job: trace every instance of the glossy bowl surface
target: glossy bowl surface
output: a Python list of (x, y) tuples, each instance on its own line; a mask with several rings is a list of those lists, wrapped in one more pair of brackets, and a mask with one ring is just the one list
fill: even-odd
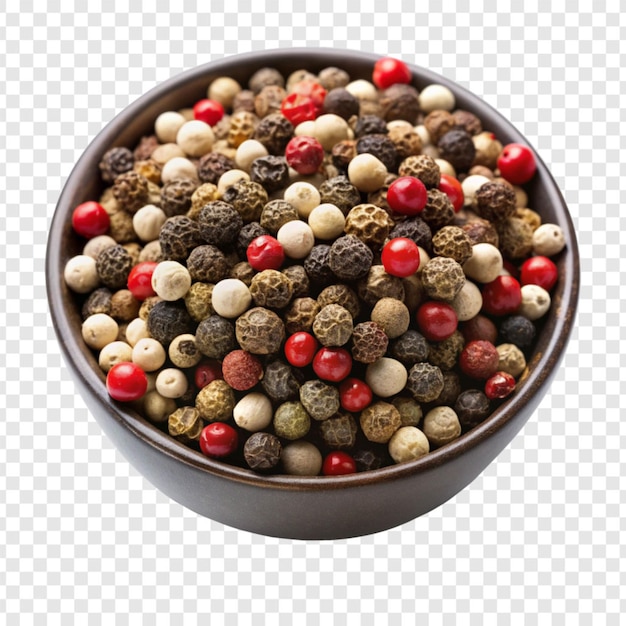
[[(341, 477), (264, 476), (208, 458), (171, 438), (127, 406), (111, 400), (106, 392), (103, 374), (94, 355), (82, 340), (79, 300), (64, 285), (63, 270), (68, 258), (80, 253), (83, 245), (72, 232), (70, 217), (76, 204), (99, 197), (102, 187), (97, 166), (103, 154), (114, 145), (133, 148), (141, 137), (152, 132), (154, 120), (161, 112), (183, 108), (206, 96), (207, 85), (217, 76), (231, 76), (244, 85), (255, 70), (265, 66), (275, 67), (285, 75), (302, 68), (316, 72), (328, 66), (343, 67), (353, 78), (371, 79), (372, 67), (378, 56), (368, 53), (328, 49), (283, 49), (239, 55), (212, 62), (175, 76), (138, 99), (110, 122), (86, 149), (68, 179), (59, 200), (50, 229), (46, 265), (48, 298), (53, 323), (66, 363), (85, 402), (107, 436), (135, 468), (167, 496), (202, 515), (237, 528), (266, 535), (302, 539), (331, 539), (370, 534), (405, 523), (439, 506), (472, 482), (512, 440), (536, 409), (556, 373), (572, 330), (579, 290), (579, 257), (573, 225), (562, 195), (542, 160), (537, 158), (537, 173), (526, 189), (543, 222), (557, 223), (565, 232), (567, 247), (556, 259), (560, 277), (552, 293), (552, 308), (543, 323), (527, 374), (512, 397), (503, 403), (486, 421), (457, 440), (413, 462)], [(478, 97), (441, 76), (416, 66), (410, 66), (418, 90), (433, 82), (445, 85), (455, 92), (457, 107), (477, 113), (485, 129), (493, 131), (503, 144), (511, 142), (529, 143), (509, 122)]]

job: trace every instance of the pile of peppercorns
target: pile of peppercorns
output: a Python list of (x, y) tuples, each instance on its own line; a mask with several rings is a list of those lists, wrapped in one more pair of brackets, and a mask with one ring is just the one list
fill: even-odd
[(162, 112), (153, 129), (135, 148), (113, 147), (101, 157), (100, 170), (105, 189), (99, 199), (76, 206), (71, 221), (76, 234), (86, 239), (83, 253), (66, 262), (65, 281), (81, 300), (84, 342), (97, 354), (111, 398), (131, 404), (176, 439), (209, 456), (258, 471), (302, 475), (339, 475), (414, 460), (452, 441), (487, 418), (498, 403), (510, 395), (525, 372), (540, 320), (551, 307), (550, 293), (559, 277), (553, 258), (566, 246), (560, 227), (542, 222), (523, 188), (537, 169), (532, 151), (519, 144), (502, 145), (472, 112), (456, 109), (454, 95), (445, 85), (431, 84), (418, 93), (406, 64), (386, 57), (373, 66), (372, 80), (354, 80), (341, 68), (327, 67), (315, 75), (304, 68), (285, 77), (273, 68), (259, 69), (243, 87), (230, 77), (218, 77), (208, 85), (207, 96), (188, 109)]

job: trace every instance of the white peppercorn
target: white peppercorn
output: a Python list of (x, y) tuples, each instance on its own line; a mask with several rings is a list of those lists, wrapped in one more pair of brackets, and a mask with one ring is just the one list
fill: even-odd
[(117, 244), (117, 241), (109, 235), (100, 235), (88, 240), (83, 249), (83, 255), (89, 256), (97, 259), (98, 255), (104, 250)]
[(479, 188), (484, 184), (490, 182), (490, 179), (481, 175), (476, 174), (465, 177), (461, 184), (464, 196), (464, 206), (472, 206), (474, 201), (474, 197)]
[(155, 161), (158, 165), (162, 167), (171, 160), (178, 158), (185, 158), (185, 151), (175, 143), (166, 143), (158, 146), (152, 153), (150, 158)]
[(277, 240), (282, 246), (286, 256), (293, 259), (303, 259), (309, 254), (315, 243), (315, 237), (311, 228), (307, 223), (300, 220), (292, 220), (281, 226), (276, 235)]
[(430, 447), (428, 439), (421, 430), (414, 426), (403, 426), (394, 433), (388, 443), (388, 451), (395, 463), (399, 463), (412, 461), (422, 457), (430, 451)]
[(138, 210), (133, 216), (133, 227), (140, 240), (147, 242), (153, 241), (158, 239), (160, 231), (167, 218), (167, 216), (162, 209), (153, 205), (146, 205)]
[(235, 162), (238, 168), (244, 171), (249, 172), (251, 166), (253, 161), (258, 158), (268, 156), (269, 153), (266, 147), (260, 142), (254, 139), (247, 139), (240, 144), (236, 150), (235, 157)]
[(418, 100), (419, 100), (420, 109), (427, 114), (435, 110), (439, 110), (452, 111), (455, 106), (455, 97), (450, 89), (443, 85), (434, 83), (427, 86), (420, 92)]
[(248, 286), (239, 279), (227, 278), (216, 283), (211, 294), (211, 304), (216, 313), (222, 317), (230, 319), (237, 318), (249, 308), (252, 301), (252, 297)]
[(516, 378), (523, 372), (526, 367), (526, 361), (523, 352), (515, 345), (511, 343), (503, 343), (496, 346), (499, 356), (498, 371), (504, 371)]
[(235, 96), (243, 89), (237, 81), (230, 77), (222, 76), (213, 80), (210, 84), (207, 90), (207, 97), (220, 103), (221, 103), (224, 108), (228, 108), (232, 107)]
[(168, 111), (159, 115), (155, 121), (154, 127), (155, 133), (161, 143), (172, 143), (176, 142), (177, 133), (185, 122), (185, 117), (179, 113), (174, 111)]
[(521, 294), (522, 298), (521, 303), (516, 313), (532, 321), (539, 319), (548, 312), (551, 304), (551, 297), (547, 290), (537, 285), (531, 284), (521, 286)]
[(174, 180), (183, 179), (190, 179), (199, 183), (199, 180), (196, 167), (193, 163), (183, 156), (176, 156), (167, 161), (163, 166), (161, 174), (161, 179), (163, 184), (166, 184)]
[(544, 223), (535, 230), (532, 237), (533, 249), (533, 254), (550, 257), (555, 255), (562, 251), (566, 244), (564, 235), (562, 230), (558, 225), (550, 223)]
[(315, 207), (319, 206), (321, 201), (319, 191), (310, 183), (302, 181), (298, 181), (293, 183), (285, 189), (283, 199), (296, 209), (300, 218), (304, 219), (308, 218)]
[(146, 372), (150, 372), (155, 371), (162, 367), (165, 362), (167, 356), (163, 345), (159, 342), (152, 338), (142, 338), (136, 343), (132, 349), (132, 361), (140, 367)]
[(199, 120), (192, 120), (184, 123), (180, 128), (176, 137), (176, 142), (184, 151), (188, 155), (192, 157), (200, 157), (211, 151), (215, 138), (213, 131), (209, 125)]
[(362, 79), (359, 79), (352, 81), (345, 86), (345, 89), (359, 100), (376, 100), (378, 96), (376, 87), (369, 81)]
[(81, 328), (82, 338), (89, 347), (95, 350), (100, 350), (110, 343), (117, 340), (119, 329), (118, 323), (109, 315), (102, 313), (98, 313), (88, 317), (83, 323)]
[(422, 143), (422, 147), (425, 148), (432, 145), (432, 140), (427, 128), (422, 124), (413, 127), (414, 132), (419, 136)]
[(313, 209), (308, 217), (308, 223), (315, 237), (322, 240), (328, 240), (335, 239), (343, 233), (346, 219), (342, 211), (336, 205), (329, 203), (323, 203)]
[(284, 446), (281, 453), (281, 460), (283, 469), (286, 474), (302, 476), (315, 476), (319, 474), (322, 468), (323, 458), (321, 453), (315, 445), (305, 440), (297, 440)]
[(90, 256), (84, 255), (78, 255), (69, 259), (64, 268), (64, 279), (68, 287), (73, 291), (77, 293), (88, 293), (94, 290), (100, 283), (100, 278), (97, 270), (96, 259)]
[(466, 321), (476, 316), (480, 311), (482, 307), (482, 295), (479, 288), (472, 281), (466, 280), (463, 286), (459, 292), (455, 297), (450, 304), (457, 314), (457, 318), (459, 322)]
[(183, 369), (193, 367), (199, 363), (202, 357), (202, 353), (197, 348), (194, 335), (189, 333), (185, 333), (174, 338), (170, 344), (168, 350), (168, 356), (170, 360), (175, 366)]
[(192, 280), (189, 272), (186, 267), (176, 261), (163, 261), (156, 266), (153, 273), (151, 281), (152, 287), (159, 297), (167, 301), (174, 301), (184, 297), (190, 288)]
[(472, 255), (463, 265), (463, 271), (467, 277), (471, 278), (481, 283), (487, 283), (493, 281), (501, 272), (503, 268), (503, 259), (499, 249), (490, 243), (478, 243), (472, 246)]
[(233, 410), (233, 416), (234, 420), (239, 427), (251, 432), (258, 432), (263, 430), (269, 426), (273, 418), (273, 408), (270, 399), (264, 394), (257, 392), (253, 392), (244, 396), (235, 406)]
[(368, 153), (364, 153), (358, 155), (350, 161), (348, 168), (348, 176), (350, 183), (356, 187), (360, 192), (373, 192), (383, 186), (388, 173), (388, 171), (384, 164), (376, 157)]
[(186, 376), (180, 369), (172, 368), (166, 368), (159, 372), (156, 379), (156, 391), (166, 398), (179, 398), (185, 394), (188, 388), (188, 382)]
[(313, 135), (320, 143), (326, 152), (330, 152), (335, 144), (341, 141), (351, 138), (352, 131), (345, 120), (339, 116), (334, 114), (323, 114), (316, 118), (314, 125)]
[(294, 136), (314, 136), (315, 128), (315, 120), (308, 120), (303, 122), (302, 122), (295, 127), (294, 132)]
[(178, 407), (174, 399), (163, 396), (154, 389), (146, 392), (143, 401), (143, 411), (147, 419), (154, 423), (158, 424), (167, 422), (170, 415), (176, 411)]
[(132, 349), (130, 345), (124, 341), (113, 341), (102, 348), (98, 357), (98, 362), (100, 367), (104, 372), (108, 372), (116, 363), (123, 362), (128, 362), (132, 360)]
[(430, 410), (424, 418), (423, 427), (423, 431), (430, 444), (435, 447), (440, 447), (454, 440), (460, 436), (461, 432), (461, 426), (456, 412), (450, 406), (439, 406)]
[(250, 177), (248, 173), (240, 169), (232, 169), (221, 175), (217, 185), (218, 196), (222, 197), (227, 189), (242, 180), (250, 181)]
[(453, 165), (448, 161), (444, 159), (440, 158), (434, 158), (435, 162), (438, 166), (442, 174), (446, 174), (455, 178), (457, 177), (456, 171)]
[(390, 397), (400, 392), (405, 387), (408, 375), (405, 367), (398, 360), (386, 357), (383, 357), (372, 363), (367, 366), (365, 377), (366, 382), (377, 396), (385, 398)]

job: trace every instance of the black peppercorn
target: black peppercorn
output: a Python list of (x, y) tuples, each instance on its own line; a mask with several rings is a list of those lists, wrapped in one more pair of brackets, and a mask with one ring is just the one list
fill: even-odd
[(339, 208), (345, 215), (355, 206), (361, 202), (361, 197), (357, 189), (351, 184), (346, 176), (341, 175), (329, 179), (323, 182), (319, 188), (321, 203), (328, 203), (333, 204)]
[(319, 421), (325, 420), (336, 414), (340, 408), (340, 399), (339, 392), (337, 388), (318, 379), (307, 381), (299, 388), (299, 396), (302, 404), (313, 419)]
[(191, 207), (191, 199), (194, 192), (198, 186), (196, 182), (188, 178), (179, 178), (166, 183), (161, 189), (161, 208), (168, 217), (179, 215), (184, 215)]
[(301, 298), (309, 295), (310, 289), (310, 281), (305, 269), (302, 265), (292, 265), (281, 271), (291, 280), (293, 287), (293, 298)]
[(360, 311), (360, 305), (359, 298), (356, 292), (345, 284), (335, 284), (327, 287), (321, 291), (317, 299), (317, 302), (320, 308), (332, 303), (340, 305), (349, 311), (353, 319), (358, 318)]
[(181, 262), (185, 261), (194, 248), (204, 243), (199, 228), (198, 223), (185, 215), (170, 217), (163, 225), (159, 234), (159, 242), (163, 260), (173, 260)]
[(380, 117), (375, 115), (363, 115), (357, 120), (354, 129), (354, 134), (357, 139), (366, 135), (381, 134), (386, 134), (388, 131), (386, 121)]
[(444, 406), (453, 407), (462, 389), (459, 375), (453, 370), (446, 370), (442, 372), (444, 384), (441, 393), (433, 402), (433, 406)]
[(457, 415), (463, 431), (467, 431), (473, 428), (480, 423), (489, 415), (490, 409), (490, 403), (488, 398), (481, 390), (475, 389), (468, 389), (459, 394), (453, 406), (454, 410)]
[(256, 432), (249, 437), (243, 447), (243, 454), (246, 462), (250, 468), (256, 471), (266, 471), (272, 469), (279, 463), (282, 450), (282, 446), (280, 440), (275, 435), (264, 432)]
[(172, 340), (177, 336), (190, 333), (193, 334), (195, 329), (195, 324), (188, 312), (183, 300), (173, 302), (165, 301), (156, 302), (150, 309), (147, 319), (147, 327), (151, 337), (157, 340), (165, 347), (169, 346)]
[(255, 159), (250, 166), (250, 177), (252, 181), (258, 183), (263, 186), (268, 193), (275, 191), (284, 187), (289, 183), (289, 168), (285, 158), (279, 156), (269, 155)]
[(516, 206), (516, 200), (515, 193), (511, 187), (506, 184), (491, 181), (482, 185), (476, 192), (474, 199), (474, 206), (477, 213), (485, 219), (491, 222), (495, 222), (509, 218), (514, 214)]
[(282, 403), (297, 398), (299, 393), (300, 385), (294, 374), (293, 369), (283, 361), (277, 359), (272, 361), (266, 366), (263, 378), (261, 382), (263, 388), (268, 396), (276, 403)]
[(390, 459), (388, 459), (383, 449), (375, 449), (367, 447), (360, 447), (351, 454), (356, 464), (357, 472), (376, 470), (390, 463)]
[(122, 245), (118, 244), (117, 245), (108, 247), (101, 251), (96, 260), (96, 270), (101, 281), (105, 286), (111, 289), (121, 289), (127, 286), (128, 275), (133, 266), (132, 256)]
[(263, 208), (268, 202), (268, 196), (267, 192), (262, 185), (253, 181), (241, 180), (234, 185), (227, 188), (223, 195), (222, 199), (226, 202), (230, 203), (241, 216), (245, 223), (256, 221), (260, 219)]
[(152, 153), (160, 144), (157, 137), (154, 135), (143, 136), (133, 152), (134, 161), (144, 161), (149, 159)]
[(249, 245), (254, 239), (260, 236), (270, 234), (266, 229), (262, 227), (258, 221), (253, 221), (243, 226), (239, 232), (235, 246), (236, 251), (240, 258), (246, 258), (246, 252)]
[(211, 315), (200, 322), (195, 333), (195, 341), (197, 349), (207, 357), (221, 360), (230, 352), (236, 348), (235, 333), (232, 322), (218, 315)]
[(336, 240), (330, 248), (328, 265), (335, 276), (341, 280), (352, 281), (366, 276), (373, 262), (373, 254), (369, 247), (359, 239), (352, 235), (347, 235)]
[(511, 343), (515, 345), (523, 351), (531, 347), (536, 334), (536, 328), (532, 321), (525, 317), (520, 315), (513, 315), (504, 319), (500, 325), (499, 332), (501, 343)]
[(434, 230), (438, 230), (447, 225), (452, 223), (454, 219), (455, 213), (452, 203), (448, 195), (444, 192), (437, 189), (429, 189), (427, 193), (427, 203), (421, 213), (421, 218)]
[(298, 212), (294, 206), (282, 199), (275, 199), (268, 202), (264, 207), (260, 217), (260, 223), (261, 227), (267, 230), (270, 234), (275, 235), (282, 225), (290, 221), (299, 220)]
[(369, 153), (373, 155), (377, 158), (384, 164), (388, 171), (395, 171), (397, 167), (398, 153), (394, 142), (385, 134), (368, 134), (358, 139), (356, 146), (356, 150), (357, 154)]
[(303, 263), (304, 268), (311, 282), (319, 286), (325, 286), (335, 279), (329, 264), (330, 252), (330, 246), (325, 244), (319, 244), (314, 246), (309, 254), (305, 259)]
[(229, 276), (230, 267), (224, 255), (217, 247), (208, 244), (196, 247), (190, 254), (186, 262), (187, 268), (193, 281), (209, 283), (215, 283)]
[(418, 362), (423, 362), (427, 360), (429, 352), (429, 345), (425, 337), (415, 330), (409, 329), (390, 344), (390, 352), (392, 356), (400, 361), (407, 366), (411, 366)]
[(103, 156), (99, 164), (102, 180), (108, 183), (112, 183), (119, 175), (124, 173), (133, 169), (135, 159), (133, 154), (127, 147), (114, 147), (106, 152)]
[(440, 158), (446, 160), (454, 167), (457, 172), (466, 172), (473, 165), (476, 151), (472, 138), (465, 130), (459, 129), (452, 129), (441, 137), (437, 145), (440, 154)]
[(470, 135), (477, 135), (483, 131), (482, 124), (479, 118), (472, 113), (461, 109), (457, 109), (452, 114), (455, 121), (456, 125), (466, 131)]
[(197, 218), (200, 233), (205, 242), (223, 248), (230, 245), (236, 240), (243, 226), (243, 220), (238, 212), (229, 203), (219, 200), (207, 203), (201, 210)]
[(236, 168), (235, 162), (224, 154), (217, 152), (209, 152), (200, 158), (198, 165), (198, 177), (202, 183), (208, 183), (217, 184), (221, 176), (228, 171)]
[(420, 217), (412, 217), (396, 224), (389, 234), (389, 239), (401, 237), (410, 239), (425, 250), (430, 253), (432, 249), (432, 231), (428, 224)]
[(255, 96), (254, 103), (254, 111), (259, 118), (262, 118), (270, 114), (279, 113), (281, 108), (282, 102), (287, 95), (286, 89), (278, 85), (267, 85)]
[(284, 78), (280, 72), (274, 68), (269, 67), (265, 67), (256, 71), (249, 80), (248, 87), (254, 94), (258, 94), (265, 86), (272, 85), (276, 85), (284, 88), (285, 84)]
[(358, 428), (357, 424), (353, 416), (348, 413), (339, 412), (331, 417), (319, 423), (319, 433), (324, 443), (328, 448), (340, 450), (349, 450), (355, 446)]
[(281, 113), (274, 113), (265, 117), (260, 121), (255, 130), (252, 137), (264, 145), (271, 155), (283, 155), (287, 144), (293, 136), (294, 128), (292, 124)]
[(112, 292), (107, 287), (101, 287), (91, 293), (83, 305), (81, 313), (83, 320), (92, 315), (100, 313), (110, 315), (112, 303), (111, 305)]
[(356, 140), (344, 140), (336, 143), (331, 150), (331, 159), (334, 166), (339, 170), (346, 171), (350, 162), (356, 155)]
[(430, 402), (437, 399), (444, 387), (444, 380), (442, 372), (439, 368), (428, 363), (417, 363), (411, 367), (407, 381), (406, 388), (417, 402)]
[(388, 346), (389, 339), (383, 328), (375, 322), (371, 321), (366, 321), (360, 323), (355, 326), (352, 334), (352, 355), (355, 361), (363, 363), (372, 363), (384, 356)]
[(328, 92), (324, 100), (323, 107), (324, 113), (329, 113), (337, 115), (343, 119), (348, 120), (353, 116), (358, 115), (359, 111), (359, 102), (357, 98), (344, 88), (335, 88)]

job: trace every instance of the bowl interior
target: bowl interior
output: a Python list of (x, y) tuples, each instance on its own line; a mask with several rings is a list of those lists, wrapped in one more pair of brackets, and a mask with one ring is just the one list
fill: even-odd
[[(88, 389), (92, 399), (106, 407), (109, 416), (149, 444), (184, 463), (214, 474), (260, 486), (271, 485), (276, 488), (305, 490), (336, 489), (360, 483), (383, 482), (433, 469), (469, 451), (501, 429), (532, 405), (542, 396), (557, 368), (571, 332), (578, 296), (579, 271), (578, 252), (573, 225), (560, 191), (541, 159), (537, 159), (537, 174), (526, 188), (531, 199), (531, 207), (540, 213), (544, 222), (557, 223), (565, 232), (567, 247), (555, 260), (559, 270), (559, 280), (553, 291), (551, 311), (541, 322), (536, 346), (528, 362), (528, 373), (520, 383), (514, 395), (497, 408), (487, 420), (455, 441), (418, 460), (373, 471), (339, 477), (322, 477), (264, 476), (245, 469), (210, 459), (171, 438), (132, 409), (109, 399), (104, 384), (105, 377), (94, 355), (81, 339), (80, 299), (67, 288), (63, 279), (63, 269), (68, 259), (81, 252), (84, 244), (73, 233), (70, 222), (71, 213), (78, 203), (98, 198), (102, 190), (98, 165), (103, 154), (113, 146), (126, 146), (133, 149), (141, 137), (152, 133), (155, 118), (162, 112), (187, 107), (206, 95), (207, 85), (221, 75), (231, 76), (244, 85), (257, 69), (266, 66), (275, 67), (285, 75), (302, 68), (315, 72), (329, 66), (338, 66), (348, 71), (352, 79), (361, 78), (371, 80), (372, 67), (378, 57), (368, 53), (319, 49), (282, 49), (241, 55), (216, 61), (181, 74), (153, 89), (118, 115), (92, 142), (74, 168), (60, 197), (50, 229), (46, 264), (48, 297), (52, 319), (67, 364), (83, 389)], [(510, 123), (478, 97), (448, 80), (423, 68), (411, 66), (414, 78), (413, 84), (418, 90), (432, 83), (444, 84), (454, 92), (458, 108), (468, 110), (478, 115), (485, 129), (493, 131), (503, 144), (513, 142), (528, 143)]]

